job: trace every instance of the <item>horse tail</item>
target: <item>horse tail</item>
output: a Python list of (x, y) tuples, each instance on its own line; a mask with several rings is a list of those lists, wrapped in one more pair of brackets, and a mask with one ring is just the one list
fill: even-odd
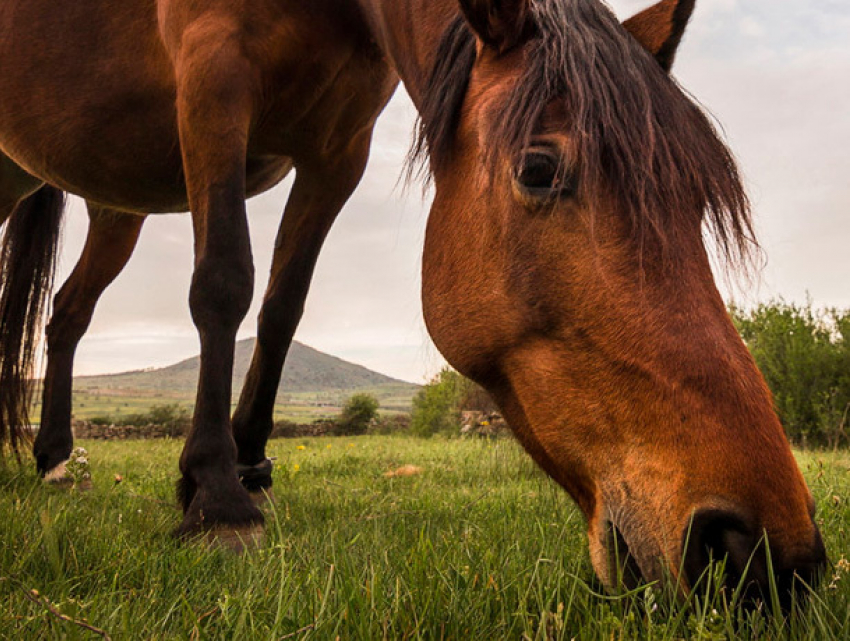
[(64, 192), (46, 184), (20, 202), (9, 216), (0, 249), (0, 453), (9, 445), (17, 457), (21, 440), (29, 441), (31, 437), (29, 426), (29, 405), (32, 394), (32, 374), (34, 355), (41, 329), (43, 316), (53, 282), (65, 201)]

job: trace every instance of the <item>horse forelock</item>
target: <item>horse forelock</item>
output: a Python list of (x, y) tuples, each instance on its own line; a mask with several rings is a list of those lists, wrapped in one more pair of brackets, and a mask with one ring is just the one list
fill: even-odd
[[(591, 211), (600, 211), (612, 202), (628, 217), (636, 241), (641, 247), (658, 246), (675, 255), (681, 234), (691, 234), (695, 222), (703, 221), (725, 259), (736, 266), (747, 262), (756, 249), (750, 207), (735, 160), (706, 115), (648, 53), (625, 30), (610, 10), (598, 0), (533, 0), (531, 16), (533, 27), (523, 47), (524, 67), (489, 129), (484, 157), (493, 172), (504, 159), (515, 161), (534, 135), (547, 104), (563, 100), (568, 115), (567, 132), (574, 154), (565, 170), (577, 177), (581, 196)], [(432, 172), (450, 162), (458, 123), (476, 55), (475, 37), (460, 17), (443, 34), (424, 96), (417, 135), (409, 157), (410, 167), (417, 165)]]

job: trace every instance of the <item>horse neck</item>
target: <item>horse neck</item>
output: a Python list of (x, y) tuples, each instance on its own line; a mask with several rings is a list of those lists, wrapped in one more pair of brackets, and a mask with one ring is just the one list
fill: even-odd
[(459, 14), (458, 0), (357, 0), (361, 6), (374, 38), (384, 53), (392, 63), (416, 106), (420, 107), (423, 88), (430, 74), (439, 41), (452, 20)]

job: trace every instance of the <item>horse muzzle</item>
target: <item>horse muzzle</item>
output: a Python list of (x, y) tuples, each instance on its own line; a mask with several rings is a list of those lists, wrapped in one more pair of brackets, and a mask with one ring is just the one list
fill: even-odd
[[(736, 509), (704, 507), (696, 510), (683, 528), (679, 542), (672, 542), (670, 549), (647, 527), (620, 511), (619, 519), (610, 518), (601, 521), (601, 529), (591, 533), (591, 553), (597, 573), (609, 589), (625, 588), (631, 590), (644, 583), (658, 583), (673, 582), (680, 591), (706, 594), (714, 590), (723, 590), (729, 602), (747, 609), (762, 607), (787, 613), (797, 604), (803, 604), (807, 596), (817, 585), (826, 568), (827, 560), (826, 551), (817, 525), (812, 520), (806, 540), (797, 540), (785, 545), (771, 538), (762, 526)], [(719, 567), (722, 571), (719, 581), (714, 570)]]
[(772, 542), (766, 530), (736, 511), (724, 509), (706, 508), (697, 511), (683, 533), (681, 570), (691, 590), (703, 590), (711, 578), (710, 568), (713, 562), (724, 563), (724, 571), (721, 588), (737, 598), (744, 607), (756, 607), (759, 602), (772, 609), (778, 607), (784, 612), (790, 611), (794, 604), (805, 601), (807, 594), (816, 586), (826, 567), (827, 561), (826, 552), (818, 526), (812, 520), (809, 540), (795, 543), (792, 550)]

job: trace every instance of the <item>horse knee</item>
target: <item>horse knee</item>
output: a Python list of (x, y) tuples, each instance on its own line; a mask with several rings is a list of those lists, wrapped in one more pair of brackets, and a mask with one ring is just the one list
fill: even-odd
[(190, 290), (190, 308), (193, 320), (198, 328), (223, 327), (235, 330), (246, 315), (252, 301), (254, 278), (254, 268), (250, 256), (227, 260), (203, 260), (196, 266)]

